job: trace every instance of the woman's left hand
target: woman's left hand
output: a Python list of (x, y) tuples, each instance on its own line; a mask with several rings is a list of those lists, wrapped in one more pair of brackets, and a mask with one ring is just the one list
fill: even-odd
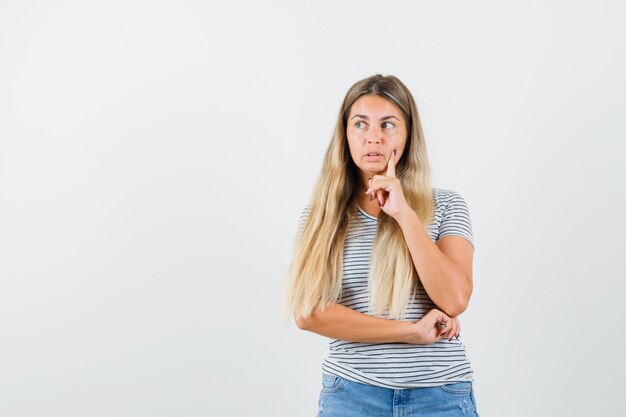
[(369, 188), (365, 193), (370, 195), (370, 199), (377, 198), (380, 207), (385, 213), (395, 218), (409, 207), (405, 200), (400, 181), (395, 174), (395, 163), (394, 158), (397, 154), (395, 149), (388, 162), (386, 175), (375, 175), (369, 179)]

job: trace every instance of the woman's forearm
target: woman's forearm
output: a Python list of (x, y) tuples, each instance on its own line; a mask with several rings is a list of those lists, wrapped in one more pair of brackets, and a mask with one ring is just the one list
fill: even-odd
[(472, 283), (465, 275), (460, 267), (440, 250), (430, 237), (415, 213), (409, 209), (405, 214), (399, 216), (397, 220), (403, 232), (407, 246), (410, 252), (421, 283), (429, 296), (438, 307), (451, 317), (456, 317), (466, 309), (472, 292)]
[(318, 309), (305, 319), (295, 319), (299, 329), (307, 330), (331, 338), (355, 342), (376, 343), (390, 343), (394, 342), (419, 343), (419, 337), (415, 323), (403, 321), (393, 320), (370, 316), (356, 311), (337, 303), (331, 303), (323, 310)]

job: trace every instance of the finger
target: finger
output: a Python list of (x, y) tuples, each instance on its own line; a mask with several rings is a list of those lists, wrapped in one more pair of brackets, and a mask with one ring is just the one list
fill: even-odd
[(437, 326), (441, 324), (445, 328), (446, 324), (450, 319), (446, 314), (441, 311), (437, 309), (431, 309), (424, 317), (424, 318), (428, 317), (428, 321), (433, 323), (436, 327)]
[(454, 319), (452, 319), (451, 331), (449, 332), (448, 336), (450, 341), (454, 338), (458, 328), (458, 320)]
[(443, 332), (445, 333), (440, 334), (440, 340), (443, 340), (447, 337), (448, 331)]
[(378, 199), (378, 203), (379, 207), (382, 207), (384, 205), (383, 196), (383, 190), (380, 189), (376, 191), (377, 199)]
[(373, 178), (369, 186), (370, 188), (365, 192), (368, 193), (374, 190), (381, 190), (389, 192), (393, 191), (396, 187), (399, 182), (399, 180), (395, 178), (390, 178), (383, 176), (377, 178)]
[(374, 193), (375, 194), (377, 190), (381, 190), (385, 191), (389, 186), (392, 180), (387, 178), (384, 176), (376, 176), (369, 179), (368, 184), (369, 188), (367, 189), (365, 193), (368, 194)]
[(452, 325), (452, 321), (449, 321), (447, 324), (447, 330), (446, 328), (445, 338), (449, 338), (451, 333), (453, 329)]
[(395, 164), (396, 150), (393, 150), (393, 151), (390, 156), (388, 162), (386, 175), (389, 177), (395, 178)]
[(447, 326), (449, 322), (451, 319), (448, 315), (443, 312), (439, 310), (435, 310), (433, 311), (437, 311), (437, 317), (438, 321), (443, 323)]
[(447, 337), (449, 341), (451, 340), (456, 330), (455, 320), (451, 318), (450, 323), (450, 329), (448, 333), (447, 332)]
[(426, 314), (432, 315), (435, 324), (441, 324), (445, 326), (445, 325), (450, 319), (446, 314), (441, 311), (437, 309), (432, 309)]
[(437, 328), (437, 332), (439, 336), (441, 336), (445, 337), (445, 336), (449, 330), (449, 325), (445, 320), (441, 320), (436, 323)]

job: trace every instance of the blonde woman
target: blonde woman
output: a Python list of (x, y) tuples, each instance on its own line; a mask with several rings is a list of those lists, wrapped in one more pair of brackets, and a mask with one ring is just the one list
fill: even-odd
[(467, 308), (472, 291), (472, 232), (468, 208), (460, 193), (431, 187), (429, 164), (418, 111), (411, 93), (399, 79), (393, 76), (376, 75), (357, 82), (349, 89), (341, 107), (333, 136), (326, 153), (322, 169), (310, 202), (301, 216), (293, 261), (290, 268), (286, 299), (289, 311), (295, 318), (298, 327), (330, 338), (330, 352), (322, 364), (322, 385), (319, 401), (319, 416), (339, 417), (358, 416), (477, 416), (473, 386), (473, 373), (463, 345), (459, 338), (461, 326), (457, 317)]

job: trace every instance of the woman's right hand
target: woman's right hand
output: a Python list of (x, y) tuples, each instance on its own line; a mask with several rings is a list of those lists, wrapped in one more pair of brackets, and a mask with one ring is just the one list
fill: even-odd
[[(415, 344), (431, 344), (440, 341), (447, 337), (450, 341), (453, 337), (457, 337), (460, 333), (460, 323), (458, 319), (450, 317), (438, 309), (432, 309), (418, 321), (413, 324), (415, 331), (414, 335), (409, 342)], [(445, 323), (446, 327), (440, 327), (438, 323)]]

